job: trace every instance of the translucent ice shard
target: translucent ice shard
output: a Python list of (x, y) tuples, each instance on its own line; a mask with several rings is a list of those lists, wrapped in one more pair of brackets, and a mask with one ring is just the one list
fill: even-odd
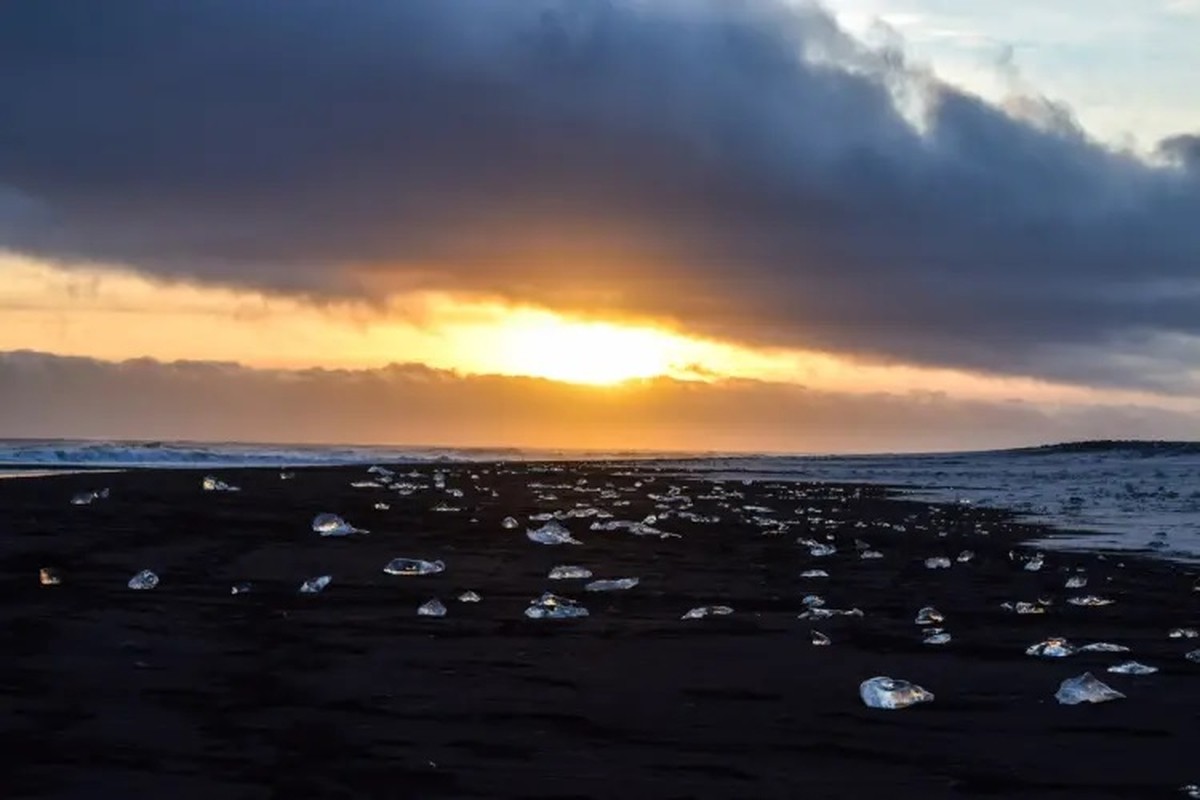
[(420, 616), (444, 617), (447, 612), (446, 606), (438, 599), (435, 598), (430, 600), (418, 607), (417, 613)]
[(583, 543), (574, 538), (566, 527), (553, 520), (536, 529), (527, 529), (526, 534), (529, 540), (539, 544), (548, 545), (557, 545), (568, 544), (579, 545)]
[(817, 543), (810, 546), (809, 551), (810, 556), (817, 557), (825, 557), (830, 556), (836, 553), (836, 548), (832, 545), (824, 543)]
[(964, 550), (958, 554), (956, 561), (960, 563), (967, 563), (971, 561), (975, 558), (975, 552), (968, 550)]
[(920, 625), (933, 625), (944, 621), (944, 615), (931, 605), (920, 609), (915, 619), (915, 624)]
[(1168, 638), (1185, 638), (1190, 639), (1200, 637), (1200, 632), (1193, 628), (1173, 628), (1168, 633)]
[(1111, 666), (1106, 670), (1110, 673), (1132, 675), (1146, 675), (1156, 673), (1159, 669), (1136, 661), (1128, 661), (1117, 665)]
[(280, 480), (291, 480), (295, 477), (295, 473), (290, 471), (280, 471), (279, 476)]
[(231, 586), (231, 595), (245, 594), (252, 590), (252, 585), (247, 582), (240, 582), (242, 583), (237, 583)]
[(44, 586), (60, 585), (62, 582), (61, 577), (57, 570), (48, 567), (44, 567), (39, 570), (39, 583)]
[(311, 524), (312, 530), (324, 537), (338, 537), (356, 534), (364, 534), (368, 531), (355, 528), (338, 515), (330, 513), (322, 513), (315, 516)]
[(585, 579), (591, 578), (593, 574), (590, 570), (584, 567), (575, 565), (559, 565), (552, 568), (547, 577), (552, 580)]
[(1114, 604), (1114, 600), (1093, 595), (1086, 595), (1082, 596), (1069, 597), (1066, 602), (1070, 605), (1088, 607), (1099, 607)]
[(1071, 589), (1082, 588), (1087, 587), (1088, 579), (1086, 575), (1078, 574), (1069, 576), (1064, 586)]
[(1045, 607), (1038, 604), (1022, 601), (1015, 602), (1017, 603), (1006, 602), (1001, 605), (1004, 609), (1013, 611), (1020, 615), (1045, 614)]
[(501, 528), (508, 530), (512, 530), (519, 527), (519, 522), (514, 517), (508, 516), (503, 519), (501, 523)]
[(481, 599), (480, 595), (473, 591), (465, 591), (457, 597), (457, 600), (462, 603), (479, 603)]
[(1077, 649), (1065, 639), (1060, 637), (1052, 637), (1030, 646), (1025, 651), (1027, 655), (1052, 658), (1066, 657), (1075, 653)]
[(627, 590), (635, 587), (639, 584), (639, 579), (635, 577), (628, 577), (617, 579), (605, 579), (592, 581), (584, 586), (585, 591), (594, 592)]
[(1077, 648), (1076, 652), (1100, 652), (1109, 653), (1130, 652), (1129, 647), (1113, 643), (1105, 642), (1095, 642)]
[(525, 611), (525, 616), (532, 619), (560, 619), (584, 617), (588, 616), (588, 610), (576, 601), (547, 592), (537, 599), (533, 600)]
[(823, 607), (826, 605), (826, 601), (821, 595), (809, 594), (802, 598), (801, 603), (808, 608)]
[(1200, 663), (1200, 649), (1197, 649), (1190, 651), (1184, 655), (1184, 658), (1192, 662), (1196, 663)]
[(946, 569), (951, 567), (951, 563), (949, 559), (945, 557), (932, 557), (925, 559), (924, 564), (927, 569)]
[(332, 579), (330, 575), (323, 575), (305, 581), (299, 588), (299, 593), (312, 594), (319, 593), (328, 586)]
[(70, 503), (73, 505), (89, 505), (97, 500), (107, 498), (109, 493), (107, 488), (96, 491), (89, 491), (78, 493), (72, 496)]
[(233, 486), (222, 481), (213, 476), (205, 476), (202, 480), (201, 486), (204, 491), (231, 492), (241, 491), (239, 487)]
[(1120, 699), (1124, 699), (1125, 695), (1113, 689), (1094, 677), (1090, 672), (1086, 672), (1079, 677), (1064, 679), (1054, 697), (1062, 704), (1073, 705), (1084, 703), (1097, 703)]
[(933, 627), (924, 630), (923, 639), (923, 644), (930, 645), (941, 645), (950, 642), (952, 637), (950, 633), (941, 628)]
[(811, 630), (811, 641), (814, 646), (828, 646), (831, 642), (830, 638), (822, 632), (815, 630)]
[(832, 609), (820, 607), (811, 607), (797, 616), (799, 619), (808, 620), (815, 620), (828, 619), (835, 616), (861, 617), (865, 616), (859, 608), (843, 609)]
[(811, 579), (816, 578), (828, 578), (829, 574), (826, 570), (820, 569), (805, 570), (800, 575), (801, 578)]
[(884, 558), (884, 554), (882, 552), (875, 550), (863, 550), (859, 556), (861, 560), (871, 560)]
[(159, 577), (152, 571), (147, 569), (141, 571), (131, 578), (128, 583), (128, 588), (135, 590), (148, 590), (153, 589), (159, 584)]
[(417, 576), (441, 573), (446, 569), (443, 561), (428, 561), (423, 559), (403, 558), (395, 558), (386, 565), (383, 570), (387, 574), (403, 576)]
[(879, 709), (902, 709), (915, 704), (934, 700), (934, 695), (921, 687), (903, 680), (882, 676), (877, 676), (862, 682), (859, 689), (861, 699), (867, 707)]
[(1028, 560), (1024, 565), (1024, 569), (1027, 571), (1040, 571), (1044, 564), (1044, 554), (1038, 553)]
[(733, 610), (731, 607), (722, 605), (716, 605), (712, 606), (704, 606), (692, 608), (680, 618), (684, 620), (699, 619), (709, 616), (724, 616), (732, 614)]
[(373, 505), (375, 510), (384, 511), (390, 510), (390, 504), (383, 502), (378, 502)]

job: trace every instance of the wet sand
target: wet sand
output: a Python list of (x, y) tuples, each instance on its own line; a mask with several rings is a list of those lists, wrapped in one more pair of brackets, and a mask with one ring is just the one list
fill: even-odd
[[(709, 481), (584, 465), (439, 466), (461, 499), (427, 487), (403, 498), (390, 490), (351, 488), (364, 469), (300, 469), (289, 482), (268, 469), (216, 472), (243, 492), (201, 492), (199, 471), (144, 471), (0, 482), (0, 707), (3, 797), (104, 798), (141, 794), (174, 798), (367, 797), (705, 798), (1178, 797), (1181, 784), (1200, 782), (1200, 765), (1190, 752), (1200, 728), (1200, 665), (1183, 659), (1200, 641), (1169, 639), (1168, 628), (1200, 625), (1200, 599), (1187, 568), (1134, 557), (1047, 553), (1041, 571), (1027, 571), (1007, 553), (1043, 531), (1017, 525), (1000, 513), (906, 502), (872, 489), (769, 483), (723, 486), (745, 496), (718, 500)], [(587, 503), (634, 521), (658, 510), (646, 493), (665, 494), (673, 484), (694, 500), (691, 512), (721, 517), (717, 524), (670, 518), (659, 525), (683, 538), (662, 539), (588, 530), (590, 518), (565, 521), (584, 546), (541, 547), (499, 521)], [(876, 674), (908, 679), (936, 693), (935, 702), (898, 711), (868, 710), (858, 698), (858, 682)], [(1089, 670), (1129, 698), (1097, 706), (1062, 707), (1052, 697), (1060, 681)], [(1050, 635), (1128, 645), (1133, 652), (1038, 660), (1023, 650)], [(547, 571), (562, 562), (588, 566), (598, 578), (639, 576), (641, 585), (620, 594), (586, 594), (579, 581), (548, 581)], [(529, 601), (547, 589), (580, 600), (592, 611), (587, 620), (535, 621), (522, 617)], [(926, 604), (939, 608), (954, 639), (942, 647), (924, 646), (914, 616)], [(446, 572), (426, 577), (389, 577), (380, 569), (398, 555), (444, 560)], [(324, 540), (309, 529), (314, 514), (334, 511), (371, 534)], [(798, 620), (808, 593), (822, 594), (832, 608), (859, 607), (865, 617)], [(1145, 678), (1108, 674), (1105, 667), (1130, 658), (1161, 668)], [(690, 607), (720, 602), (736, 609), (730, 617), (680, 621)], [(968, 550), (977, 558), (946, 570), (926, 570), (923, 559)], [(833, 535), (838, 553), (815, 559), (796, 539)], [(1001, 602), (1052, 600), (1045, 615), (1015, 616)], [(162, 577), (154, 591), (131, 592), (127, 579), (145, 567)], [(1064, 599), (1091, 592), (1117, 601), (1103, 608), (1070, 607)], [(437, 596), (450, 608), (445, 619), (417, 617), (416, 606)], [(298, 596), (300, 582), (324, 573), (334, 580), (319, 596)], [(111, 486), (111, 499), (72, 507), (74, 492)], [(1083, 567), (1091, 582), (1084, 590), (1063, 589), (1067, 572)], [(39, 586), (40, 567), (60, 569), (63, 585)], [(879, 561), (858, 558), (855, 537), (885, 553)], [(768, 536), (755, 517), (789, 522), (783, 532)], [(612, 485), (626, 506), (584, 490)], [(833, 639), (827, 648), (810, 644), (814, 627)], [(466, 589), (483, 595), (479, 605), (454, 601)], [(429, 484), (433, 466), (400, 480)], [(238, 580), (255, 584), (249, 595), (229, 594)], [(829, 571), (828, 580), (798, 577), (814, 567)], [(463, 510), (432, 511), (441, 502)]]

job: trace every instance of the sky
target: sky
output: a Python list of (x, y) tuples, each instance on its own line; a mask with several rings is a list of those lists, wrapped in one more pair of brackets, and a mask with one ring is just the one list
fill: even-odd
[(201, 4), (12, 0), (0, 6), (0, 436), (126, 438), (794, 452), (958, 450), (1085, 438), (1197, 438), (1200, 428), (1200, 247), (1200, 4), (1194, 0), (1075, 0), (960, 3), (944, 0), (520, 0), (380, 0), (213, 0)]

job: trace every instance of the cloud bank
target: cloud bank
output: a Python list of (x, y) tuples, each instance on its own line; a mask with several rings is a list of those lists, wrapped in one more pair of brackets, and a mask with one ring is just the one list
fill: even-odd
[(210, 0), (200, 3), (10, 0), (0, 10), (0, 247), (67, 263), (116, 262), (158, 276), (312, 295), (376, 297), (415, 286), (494, 294), (568, 310), (655, 316), (721, 338), (1091, 383), (1193, 390), (1200, 353), (1200, 184), (1194, 136), (1164, 141), (1161, 165), (1101, 145), (1074, 125), (1068, 110), (1038, 97), (1018, 98), (1003, 110), (937, 81), (894, 49), (872, 50), (851, 38), (821, 8), (769, 0), (494, 0), (400, 0), (343, 4), (324, 0)]
[(749, 381), (694, 383), (658, 378), (607, 391), (529, 378), (466, 376), (409, 364), (363, 371), (253, 369), (226, 363), (133, 361), (109, 362), (28, 352), (0, 353), (0, 438), (111, 438), (549, 448), (798, 452), (865, 452), (975, 449), (1094, 438), (1192, 438), (1200, 418), (1146, 407), (1077, 406), (1048, 409), (1023, 402), (962, 401), (935, 394), (850, 394), (809, 390), (795, 385)]

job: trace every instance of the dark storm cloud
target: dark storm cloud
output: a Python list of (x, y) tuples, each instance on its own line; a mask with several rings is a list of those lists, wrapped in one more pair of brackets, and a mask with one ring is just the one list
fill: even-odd
[(1169, 159), (1174, 161), (1186, 169), (1194, 170), (1200, 176), (1200, 135), (1182, 134), (1164, 139), (1159, 146), (1160, 153)]
[(401, 0), (372, 2), (215, 0), (205, 2), (12, 0), (0, 6), (0, 246), (69, 262), (116, 261), (159, 275), (311, 294), (375, 295), (387, 288), (425, 286), (499, 293), (565, 308), (658, 315), (722, 337), (1084, 381), (1170, 387), (1156, 348), (1200, 329), (1200, 185), (1186, 136), (1163, 144), (1173, 166), (1155, 166), (1087, 139), (1062, 107), (1029, 97), (1005, 111), (937, 82), (893, 51), (872, 51), (851, 40), (821, 10), (773, 1)]
[(193, 362), (163, 363), (147, 359), (111, 362), (27, 352), (0, 353), (0, 436), (366, 443), (604, 449), (829, 452), (870, 452), (986, 448), (1094, 438), (1186, 438), (1195, 435), (1197, 417), (1145, 407), (1078, 406), (1050, 411), (1024, 402), (972, 402), (931, 393), (862, 395), (815, 391), (789, 384), (741, 381), (700, 384), (661, 379), (631, 384), (617, 393), (529, 378), (466, 376), (410, 364), (365, 371), (312, 370), (290, 371), (253, 369), (230, 364)]

